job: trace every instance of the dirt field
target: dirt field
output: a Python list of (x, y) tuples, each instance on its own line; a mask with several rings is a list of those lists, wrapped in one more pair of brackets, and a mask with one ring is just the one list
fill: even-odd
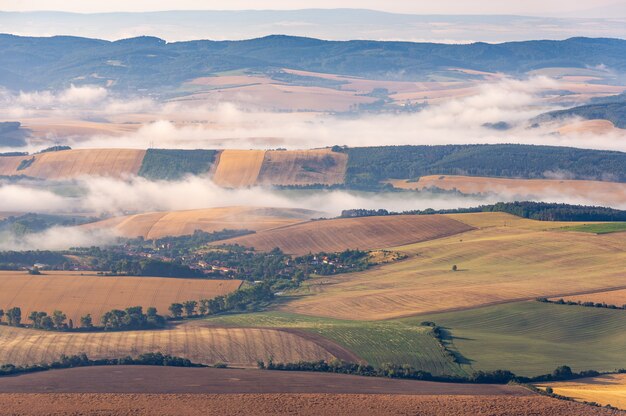
[(213, 176), (213, 181), (218, 185), (225, 187), (237, 188), (251, 186), (255, 185), (265, 156), (265, 151), (261, 150), (225, 150), (220, 152), (218, 165)]
[(327, 373), (303, 372), (292, 372), (246, 369), (191, 368), (148, 366), (100, 366), (57, 370), (0, 378), (0, 393), (162, 393), (210, 393), (220, 394), (317, 393), (358, 394), (380, 393), (385, 394), (426, 395), (520, 396), (534, 396), (531, 392), (523, 387), (502, 385), (479, 385), (406, 380)]
[[(303, 296), (281, 306), (283, 310), (302, 314), (349, 319), (376, 320), (434, 312), (472, 308), (487, 305), (535, 298), (541, 296), (562, 296), (624, 286), (623, 273), (626, 262), (626, 240), (619, 233), (599, 235), (546, 230), (541, 227), (558, 227), (559, 224), (525, 220), (505, 214), (480, 213), (456, 215), (450, 217), (484, 228), (444, 238), (393, 248), (410, 256), (406, 260), (373, 268), (366, 271), (308, 281), (299, 291)], [(450, 269), (457, 264), (457, 273)]]
[(395, 187), (403, 189), (421, 189), (433, 187), (449, 190), (456, 189), (464, 193), (495, 193), (524, 198), (557, 194), (564, 195), (574, 198), (586, 199), (602, 205), (619, 206), (626, 205), (626, 184), (620, 183), (598, 181), (576, 180), (523, 179), (514, 179), (445, 175), (422, 176), (417, 182), (408, 182), (404, 180), (390, 180), (389, 182)]
[(322, 184), (330, 185), (343, 183), (347, 164), (347, 154), (334, 152), (329, 149), (318, 149), (314, 150), (288, 151), (267, 151), (258, 178), (258, 184), (281, 185), (299, 185)]
[(207, 327), (193, 323), (180, 325), (170, 329), (133, 331), (85, 333), (74, 333), (52, 332), (0, 326), (0, 364), (9, 363), (21, 365), (55, 361), (62, 354), (70, 355), (85, 352), (91, 359), (104, 358), (121, 358), (129, 355), (134, 356), (147, 352), (160, 352), (187, 358), (197, 363), (212, 364), (220, 362), (227, 363), (235, 366), (256, 367), (257, 360), (267, 360), (271, 357), (278, 362), (329, 360), (335, 357), (324, 347), (310, 338), (304, 338), (293, 333), (272, 329)]
[(290, 254), (305, 254), (325, 251), (330, 252), (342, 251), (348, 249), (377, 249), (423, 241), (461, 233), (473, 229), (467, 225), (440, 215), (425, 216), (413, 215), (349, 218), (313, 221), (272, 230), (263, 231), (256, 234), (225, 240), (228, 243), (235, 243), (253, 247), (258, 250), (267, 251), (277, 247)]
[(220, 231), (224, 229), (246, 229), (254, 231), (264, 230), (299, 223), (320, 215), (320, 213), (302, 209), (250, 207), (222, 207), (194, 210), (146, 213), (113, 218), (83, 225), (79, 228), (88, 229), (111, 229), (120, 235), (126, 237), (134, 237), (141, 236), (146, 239), (160, 238), (166, 236), (173, 236), (188, 235), (199, 229), (206, 232)]
[(257, 415), (348, 416), (412, 415), (427, 416), (536, 416), (540, 415), (561, 416), (600, 416), (619, 415), (623, 412), (596, 408), (573, 402), (562, 401), (541, 396), (526, 397), (496, 396), (417, 396), (372, 394), (368, 395), (322, 394), (234, 394), (222, 395), (200, 394), (175, 395), (119, 394), (0, 394), (4, 411), (11, 415), (27, 416), (60, 415), (101, 415), (109, 416), (150, 415), (154, 416)]
[(565, 301), (604, 303), (611, 305), (621, 306), (626, 304), (626, 288), (621, 290), (614, 290), (594, 293), (579, 295), (562, 297)]
[(238, 280), (215, 280), (148, 277), (107, 277), (94, 275), (82, 275), (78, 272), (61, 272), (47, 271), (42, 275), (30, 275), (23, 271), (0, 271), (0, 308), (6, 310), (11, 307), (17, 306), (21, 308), (24, 323), (28, 323), (27, 318), (31, 311), (44, 311), (50, 314), (53, 310), (62, 310), (77, 326), (82, 315), (91, 314), (95, 323), (99, 323), (100, 317), (107, 311), (114, 309), (123, 309), (131, 306), (156, 307), (161, 314), (167, 314), (169, 305), (174, 302), (211, 298), (229, 293), (237, 289), (242, 283)]
[[(74, 178), (86, 175), (120, 177), (138, 174), (146, 150), (122, 149), (80, 149), (45, 153), (29, 156), (0, 157), (0, 175), (23, 175), (45, 179), (61, 179)], [(29, 167), (18, 171), (17, 167), (21, 161), (30, 159), (35, 158), (34, 162)]]
[(557, 132), (562, 135), (575, 134), (584, 134), (588, 133), (595, 134), (607, 134), (616, 131), (616, 128), (612, 122), (608, 120), (598, 119), (600, 120), (587, 120), (570, 124), (565, 125), (559, 128)]
[(626, 374), (611, 374), (591, 378), (587, 378), (569, 381), (539, 384), (538, 387), (544, 388), (549, 386), (553, 388), (554, 393), (575, 399), (579, 401), (595, 402), (604, 405), (608, 404), (621, 409), (626, 410)]

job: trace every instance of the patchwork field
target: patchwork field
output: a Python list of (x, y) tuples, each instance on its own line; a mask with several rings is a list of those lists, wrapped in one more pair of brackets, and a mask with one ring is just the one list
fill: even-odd
[(542, 388), (551, 387), (556, 394), (562, 395), (579, 401), (594, 402), (603, 405), (610, 405), (621, 409), (626, 410), (626, 374), (610, 374), (591, 378), (586, 378), (569, 381), (550, 383), (543, 383), (536, 386)]
[(264, 251), (269, 251), (276, 247), (281, 248), (284, 252), (297, 255), (320, 252), (336, 252), (348, 249), (377, 249), (440, 238), (471, 230), (472, 227), (441, 215), (424, 216), (414, 215), (400, 215), (392, 216), (346, 218), (312, 221), (223, 241), (227, 243), (235, 243)]
[(567, 195), (568, 197), (591, 201), (595, 204), (614, 206), (626, 206), (626, 184), (613, 182), (578, 180), (523, 179), (496, 178), (447, 175), (421, 176), (417, 182), (410, 182), (406, 180), (389, 180), (394, 187), (402, 189), (417, 189), (438, 188), (448, 190), (457, 190), (465, 194), (484, 193), (492, 193), (510, 196), (517, 196), (523, 199), (552, 195)]
[(550, 373), (558, 366), (568, 365), (575, 371), (587, 370), (610, 371), (626, 367), (626, 312), (618, 310), (549, 304), (533, 301), (499, 305), (464, 311), (425, 315), (401, 320), (402, 322), (433, 321), (447, 329), (451, 333), (453, 346), (467, 360), (470, 370), (485, 370), (508, 369), (519, 375), (531, 376)]
[(225, 150), (220, 152), (215, 162), (217, 166), (213, 175), (213, 181), (219, 186), (235, 188), (251, 186), (256, 184), (266, 151), (260, 150)]
[(257, 360), (266, 360), (271, 356), (278, 362), (295, 362), (301, 360), (311, 361), (335, 358), (328, 350), (314, 341), (291, 333), (270, 329), (220, 328), (205, 327), (198, 325), (179, 325), (171, 329), (114, 332), (74, 333), (53, 332), (0, 326), (0, 363), (32, 364), (57, 360), (62, 354), (68, 355), (86, 353), (91, 359), (104, 358), (121, 358), (129, 355), (134, 356), (147, 352), (159, 352), (187, 358), (194, 362), (207, 364), (226, 363), (236, 366), (255, 367)]
[(593, 293), (569, 296), (563, 297), (565, 301), (585, 302), (604, 303), (611, 305), (615, 305), (620, 307), (626, 304), (626, 288), (621, 290), (616, 290), (604, 291)]
[(404, 322), (398, 321), (375, 322), (340, 320), (274, 312), (262, 312), (260, 313), (231, 315), (211, 318), (205, 321), (210, 325), (239, 327), (276, 328), (301, 334), (314, 334), (325, 338), (347, 349), (356, 355), (356, 361), (363, 360), (372, 365), (379, 366), (388, 363), (406, 364), (436, 374), (466, 374), (464, 369), (453, 361), (433, 336), (432, 328), (421, 325), (421, 321)]
[(23, 271), (0, 271), (0, 308), (5, 310), (15, 306), (21, 308), (24, 323), (28, 323), (27, 318), (31, 311), (44, 311), (50, 314), (53, 310), (61, 310), (77, 325), (82, 315), (91, 314), (95, 323), (99, 323), (101, 315), (112, 309), (124, 309), (131, 306), (156, 307), (161, 314), (167, 314), (168, 307), (174, 302), (211, 298), (229, 293), (239, 288), (241, 281), (235, 280), (217, 280), (147, 277), (108, 277), (93, 275), (83, 275), (79, 272), (63, 272), (47, 271), (41, 275), (30, 275)]
[[(10, 176), (15, 175), (24, 175), (37, 178), (48, 179), (67, 179), (86, 175), (101, 176), (122, 177), (137, 174), (146, 151), (131, 149), (78, 149), (43, 153), (31, 156), (20, 156), (0, 157), (0, 175)], [(34, 158), (33, 162), (26, 168), (18, 170), (20, 162)]]
[(270, 229), (300, 223), (321, 214), (318, 212), (302, 209), (249, 207), (221, 207), (194, 210), (145, 213), (120, 217), (116, 217), (79, 226), (83, 229), (110, 229), (125, 237), (136, 237), (140, 236), (146, 239), (153, 239), (168, 236), (176, 236), (193, 234), (196, 229), (208, 232), (220, 231), (224, 229), (244, 229), (255, 231)]
[[(302, 314), (349, 319), (376, 320), (441, 311), (474, 308), (487, 305), (535, 298), (541, 296), (552, 297), (624, 287), (623, 273), (626, 262), (626, 240), (618, 233), (599, 235), (544, 229), (562, 227), (563, 223), (548, 223), (523, 219), (506, 214), (495, 213), (454, 214), (443, 218), (456, 219), (481, 228), (458, 235), (391, 248), (409, 255), (406, 260), (377, 267), (361, 272), (309, 280), (295, 295), (293, 301), (280, 306), (283, 310)], [(250, 236), (252, 238), (275, 233), (271, 231)], [(280, 245), (275, 238), (269, 246)], [(453, 265), (457, 265), (458, 271), (452, 271)]]
[(316, 150), (286, 151), (267, 151), (258, 178), (258, 184), (283, 185), (302, 185), (321, 184), (330, 185), (343, 183), (347, 164), (347, 155), (343, 153), (333, 152), (329, 149), (314, 149)]

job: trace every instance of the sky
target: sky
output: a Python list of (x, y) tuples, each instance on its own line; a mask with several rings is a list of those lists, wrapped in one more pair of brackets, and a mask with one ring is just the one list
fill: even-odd
[(85, 13), (123, 11), (198, 10), (236, 10), (263, 9), (282, 10), (312, 8), (363, 8), (400, 13), (429, 14), (510, 14), (579, 17), (589, 17), (590, 10), (599, 15), (592, 17), (609, 17), (616, 8), (622, 9), (626, 4), (626, 0), (575, 0), (524, 0), (441, 0), (435, 1), (397, 0), (388, 1), (374, 0), (234, 0), (225, 1), (181, 0), (174, 1), (168, 0), (52, 0), (0, 0), (0, 11), (30, 11), (43, 10), (68, 11)]

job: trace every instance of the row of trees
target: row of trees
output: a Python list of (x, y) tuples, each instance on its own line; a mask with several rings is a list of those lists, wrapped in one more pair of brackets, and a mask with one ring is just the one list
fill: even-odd
[(183, 315), (188, 318), (213, 315), (228, 311), (237, 311), (252, 310), (270, 301), (274, 298), (274, 294), (269, 284), (264, 283), (241, 289), (224, 296), (220, 296), (210, 299), (203, 299), (198, 302), (193, 300), (180, 303), (172, 303), (169, 308), (172, 319), (182, 319)]
[(626, 310), (626, 303), (620, 306), (612, 304), (608, 304), (604, 302), (597, 302), (585, 301), (587, 302), (565, 300), (561, 298), (557, 300), (551, 300), (545, 297), (537, 298), (537, 301), (545, 303), (550, 303), (562, 305), (569, 305), (600, 308)]
[[(323, 360), (310, 362), (304, 361), (293, 363), (275, 363), (270, 359), (267, 363), (261, 360), (257, 362), (258, 368), (262, 369), (288, 371), (306, 371), (348, 374), (367, 376), (445, 382), (455, 382), (485, 384), (506, 384), (512, 382), (524, 383), (569, 380), (577, 378), (594, 377), (602, 374), (593, 370), (589, 370), (576, 373), (568, 366), (557, 367), (552, 373), (533, 377), (527, 377), (519, 376), (507, 370), (478, 371), (468, 376), (448, 375), (434, 375), (429, 372), (413, 368), (409, 365), (385, 364), (378, 368), (371, 365), (347, 362), (340, 360), (333, 360), (328, 362)], [(622, 369), (618, 373), (624, 373), (626, 370)]]
[[(91, 314), (84, 315), (80, 319), (80, 330), (94, 330), (101, 329), (106, 331), (117, 330), (140, 329), (161, 328), (166, 325), (166, 318), (158, 314), (156, 308), (152, 307), (148, 308), (144, 314), (142, 306), (135, 306), (120, 310), (116, 309), (106, 312), (101, 319), (101, 326), (95, 326)], [(41, 311), (32, 311), (28, 316), (33, 328), (47, 330), (68, 331), (76, 329), (72, 319), (68, 320), (66, 315), (61, 310), (55, 310), (51, 314)], [(22, 315), (21, 308), (17, 307), (13, 307), (5, 312), (0, 309), (0, 323), (5, 317), (8, 325), (13, 326), (22, 326)]]

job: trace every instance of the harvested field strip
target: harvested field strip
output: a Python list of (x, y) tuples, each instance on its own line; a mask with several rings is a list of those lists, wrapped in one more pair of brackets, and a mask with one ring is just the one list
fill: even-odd
[[(622, 289), (618, 290), (611, 290), (599, 292), (584, 294), (574, 295), (562, 297), (565, 301), (583, 302), (604, 303), (608, 305), (615, 305), (619, 307), (626, 305), (626, 289)], [(558, 300), (556, 297), (551, 300)]]
[(175, 415), (185, 416), (208, 415), (243, 415), (276, 416), (297, 414), (303, 416), (353, 416), (357, 413), (362, 416), (399, 415), (448, 416), (477, 415), (520, 416), (548, 415), (553, 416), (618, 416), (622, 412), (593, 407), (578, 403), (559, 400), (537, 395), (529, 397), (503, 396), (475, 396), (470, 394), (461, 396), (441, 395), (418, 396), (375, 394), (234, 394), (221, 395), (201, 394), (76, 394), (0, 394), (4, 409), (11, 414), (26, 416), (40, 416), (54, 414), (83, 414), (87, 412), (105, 415), (125, 416), (131, 414), (143, 414), (156, 416)]
[[(43, 153), (34, 155), (35, 160), (30, 166), (23, 170), (10, 172), (10, 167), (18, 160), (3, 160), (6, 158), (0, 158), (0, 163), (3, 167), (0, 171), (7, 175), (23, 175), (45, 179), (61, 179), (74, 178), (86, 175), (120, 177), (137, 174), (145, 154), (146, 150), (124, 149), (78, 149)], [(29, 159), (34, 156), (18, 157), (20, 161), (24, 159)]]
[(218, 165), (213, 176), (213, 182), (220, 186), (232, 188), (246, 187), (255, 185), (265, 156), (265, 151), (261, 150), (225, 150), (220, 153)]
[(626, 367), (626, 312), (619, 310), (558, 305), (530, 301), (519, 303), (494, 306), (459, 312), (435, 314), (403, 319), (402, 322), (413, 323), (424, 320), (433, 321), (451, 331), (455, 348), (470, 361), (473, 370), (508, 369), (519, 375), (531, 376), (549, 373), (560, 365), (569, 365), (575, 371), (587, 370), (610, 371)]
[(539, 195), (551, 195), (555, 194), (582, 197), (602, 205), (626, 205), (626, 183), (585, 180), (535, 179), (521, 179), (486, 177), (459, 176), (453, 175), (430, 175), (421, 177), (415, 182), (397, 179), (387, 181), (397, 188), (422, 190), (429, 188), (438, 188), (448, 190), (457, 190), (465, 194), (488, 193), (501, 193), (509, 195), (518, 195), (522, 198)]
[(0, 310), (16, 306), (21, 308), (24, 323), (31, 311), (43, 311), (50, 313), (55, 310), (61, 310), (77, 324), (81, 316), (91, 314), (95, 324), (99, 324), (100, 318), (105, 312), (114, 309), (124, 309), (131, 306), (156, 307), (161, 314), (167, 314), (168, 307), (174, 302), (211, 298), (229, 293), (239, 288), (241, 280), (218, 280), (146, 277), (109, 277), (93, 275), (82, 275), (78, 272), (55, 272), (49, 271), (42, 275), (30, 275), (23, 271), (0, 271)]
[(315, 150), (287, 151), (267, 151), (258, 179), (258, 184), (281, 185), (304, 185), (321, 184), (330, 185), (343, 183), (347, 164), (347, 155), (343, 153), (333, 152), (329, 149), (317, 149)]
[(211, 318), (205, 321), (210, 325), (223, 325), (239, 327), (280, 328), (284, 330), (293, 330), (304, 331), (324, 337), (342, 346), (355, 354), (359, 358), (375, 366), (379, 366), (385, 363), (407, 364), (435, 374), (464, 374), (464, 370), (450, 358), (433, 337), (430, 328), (423, 326), (418, 322), (407, 323), (396, 321), (377, 322), (349, 321), (314, 317), (276, 312), (262, 312), (264, 313), (242, 314)]
[(319, 214), (318, 212), (302, 209), (249, 207), (224, 207), (193, 210), (146, 213), (108, 219), (101, 221), (80, 226), (84, 229), (113, 229), (117, 234), (127, 237), (136, 237), (140, 236), (146, 239), (153, 239), (169, 236), (191, 235), (196, 229), (208, 232), (220, 231), (224, 229), (244, 229), (256, 231), (296, 224), (307, 220)]
[(347, 218), (314, 221), (262, 232), (225, 241), (229, 243), (236, 243), (263, 251), (268, 251), (276, 247), (281, 248), (284, 252), (292, 254), (303, 254), (321, 252), (336, 252), (348, 249), (377, 249), (429, 240), (439, 238), (469, 231), (472, 227), (441, 215), (430, 215), (426, 216), (412, 215), (400, 215), (394, 216)]
[(626, 410), (626, 374), (611, 374), (590, 378), (586, 378), (569, 381), (537, 384), (537, 387), (544, 388), (551, 387), (556, 394), (562, 395), (579, 401), (594, 402), (603, 405), (610, 405), (621, 409)]
[(246, 394), (292, 393), (379, 394), (428, 395), (439, 394), (447, 396), (461, 395), (531, 397), (535, 396), (528, 390), (520, 386), (459, 384), (348, 375), (327, 373), (274, 371), (251, 369), (182, 368), (178, 367), (139, 366), (101, 366), (58, 370), (0, 378), (0, 393), (40, 392), (55, 393), (156, 393), (162, 394), (181, 393)]
[[(451, 216), (463, 221), (468, 218), (470, 224), (488, 224), (485, 228), (464, 233), (460, 235), (393, 248), (408, 255), (408, 259), (372, 268), (366, 271), (307, 280), (291, 301), (280, 306), (282, 310), (296, 313), (345, 319), (379, 320), (441, 311), (465, 309), (538, 297), (565, 296), (569, 294), (595, 291), (623, 286), (626, 260), (626, 240), (619, 233), (599, 235), (536, 230), (541, 224), (537, 221), (507, 221), (506, 226), (491, 225), (485, 218), (493, 215), (500, 220), (513, 216), (494, 214), (465, 214)], [(452, 265), (457, 265), (458, 272), (452, 272)]]
[(242, 328), (213, 328), (194, 325), (179, 325), (171, 329), (135, 331), (84, 333), (67, 333), (51, 332), (0, 326), (0, 364), (7, 363), (23, 365), (54, 361), (63, 354), (70, 355), (85, 352), (91, 359), (104, 358), (117, 358), (149, 352), (160, 352), (186, 358), (199, 363), (211, 364), (222, 362), (240, 366), (256, 366), (257, 360), (266, 360), (271, 356), (278, 362), (312, 361), (335, 358), (332, 354), (316, 343), (291, 333), (270, 329)]

